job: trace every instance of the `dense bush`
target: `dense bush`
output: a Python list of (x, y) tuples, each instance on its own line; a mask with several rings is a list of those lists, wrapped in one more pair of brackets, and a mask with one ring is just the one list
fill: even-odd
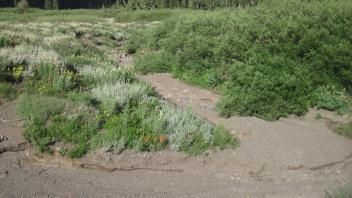
[[(136, 68), (143, 72), (170, 71), (176, 76), (193, 83), (206, 87), (222, 89), (223, 95), (219, 104), (220, 112), (227, 116), (235, 114), (248, 115), (253, 115), (267, 119), (274, 119), (291, 114), (302, 114), (313, 106), (334, 110), (346, 108), (346, 101), (344, 88), (350, 91), (352, 83), (352, 39), (351, 35), (352, 7), (351, 1), (313, 1), (304, 3), (297, 1), (287, 0), (274, 3), (269, 1), (256, 7), (239, 10), (223, 10), (211, 12), (200, 12), (196, 14), (186, 14), (168, 19), (155, 27), (152, 34), (148, 33), (143, 40), (149, 43), (138, 43), (143, 48), (157, 49), (162, 56), (148, 54), (136, 62)], [(333, 87), (333, 91), (328, 91), (327, 87)]]
[(144, 74), (151, 72), (165, 72), (169, 71), (169, 68), (172, 67), (172, 62), (167, 57), (168, 54), (164, 53), (157, 52), (153, 53), (149, 53), (140, 57), (136, 57), (135, 64), (135, 69)]

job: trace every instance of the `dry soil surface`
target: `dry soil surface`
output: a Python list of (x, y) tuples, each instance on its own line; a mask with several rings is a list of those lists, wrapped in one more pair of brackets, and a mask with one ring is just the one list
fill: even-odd
[(190, 108), (197, 114), (209, 120), (215, 124), (222, 124), (241, 139), (241, 145), (237, 149), (218, 152), (209, 152), (199, 157), (190, 157), (180, 153), (168, 151), (149, 153), (124, 152), (120, 154), (116, 154), (100, 150), (79, 160), (72, 160), (58, 156), (48, 156), (37, 153), (35, 149), (26, 144), (22, 136), (22, 124), (15, 114), (15, 102), (0, 103), (0, 172), (0, 197), (212, 197), (323, 197), (325, 189), (341, 184), (352, 176), (352, 142), (333, 133), (331, 129), (336, 123), (346, 122), (347, 117), (338, 117), (330, 112), (322, 112), (323, 119), (318, 120), (314, 119), (315, 112), (311, 111), (304, 117), (282, 119), (276, 122), (268, 122), (252, 117), (233, 117), (228, 119), (220, 118), (214, 109), (218, 96), (214, 93), (191, 86), (173, 78), (167, 74), (155, 74), (137, 77), (153, 85), (162, 96), (182, 108)]

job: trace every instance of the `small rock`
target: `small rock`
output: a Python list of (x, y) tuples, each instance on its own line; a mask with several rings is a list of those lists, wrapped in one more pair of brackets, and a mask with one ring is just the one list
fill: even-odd
[(9, 139), (5, 136), (0, 134), (0, 142), (8, 140)]
[(165, 97), (165, 99), (168, 99), (172, 97), (172, 94), (167, 94)]
[(6, 178), (8, 176), (9, 172), (7, 170), (3, 170), (5, 171), (0, 172), (0, 178)]

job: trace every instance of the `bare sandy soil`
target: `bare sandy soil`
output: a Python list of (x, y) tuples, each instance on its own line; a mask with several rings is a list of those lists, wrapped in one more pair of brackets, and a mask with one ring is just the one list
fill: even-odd
[(137, 77), (153, 85), (160, 95), (184, 109), (190, 108), (197, 114), (218, 125), (222, 124), (241, 139), (241, 145), (237, 149), (218, 152), (209, 152), (199, 157), (190, 157), (180, 153), (168, 151), (149, 153), (135, 153), (130, 151), (117, 154), (101, 151), (97, 151), (79, 160), (73, 160), (57, 156), (48, 156), (40, 154), (33, 148), (25, 142), (22, 136), (22, 123), (18, 119), (15, 113), (15, 102), (6, 103), (0, 103), (0, 134), (4, 137), (0, 141), (0, 197), (323, 197), (326, 189), (341, 184), (347, 179), (352, 177), (352, 141), (334, 134), (331, 129), (338, 123), (347, 122), (347, 117), (339, 117), (330, 112), (322, 111), (323, 119), (314, 119), (316, 112), (312, 110), (305, 117), (293, 117), (282, 119), (276, 122), (268, 122), (252, 117), (233, 117), (228, 119), (220, 118), (215, 110), (215, 105), (219, 97), (214, 93), (191, 86), (173, 78), (167, 74), (155, 74)]

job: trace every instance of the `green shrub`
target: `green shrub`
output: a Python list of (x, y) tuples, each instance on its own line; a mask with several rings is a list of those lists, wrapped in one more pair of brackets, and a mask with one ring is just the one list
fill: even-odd
[[(187, 13), (182, 15), (169, 18), (147, 32), (142, 39), (147, 43), (140, 46), (141, 51), (148, 51), (157, 49), (163, 56), (147, 54), (136, 62), (136, 68), (143, 72), (158, 72), (171, 71), (175, 76), (195, 84), (203, 86), (222, 90), (223, 96), (219, 104), (220, 113), (228, 116), (236, 114), (254, 116), (270, 120), (291, 114), (301, 115), (313, 106), (340, 111), (345, 105), (342, 87), (351, 91), (352, 77), (352, 38), (347, 32), (351, 31), (351, 20), (345, 19), (352, 19), (352, 2), (347, 0), (323, 2), (319, 1), (312, 1), (303, 3), (292, 0), (286, 0), (275, 3), (265, 2), (256, 7), (238, 10), (221, 10), (210, 12)], [(137, 40), (141, 33), (136, 33), (129, 41)], [(325, 90), (333, 84), (335, 91)]]
[(218, 127), (214, 129), (212, 141), (212, 147), (222, 150), (224, 149), (233, 148), (239, 145), (238, 139), (236, 139), (233, 135), (229, 133), (229, 131), (222, 127)]
[(90, 141), (93, 136), (96, 135), (98, 128), (97, 111), (93, 108), (88, 106), (84, 103), (76, 101), (72, 101), (58, 98), (39, 95), (34, 95), (30, 96), (22, 95), (19, 100), (17, 108), (18, 113), (25, 121), (25, 130), (24, 135), (27, 140), (37, 145), (40, 151), (51, 153), (53, 152), (52, 145), (58, 142), (62, 142), (64, 145), (69, 144), (74, 145), (67, 148), (63, 148), (69, 156), (73, 158), (80, 157), (89, 151), (90, 145)]
[(23, 134), (26, 139), (30, 142), (35, 144), (38, 148), (40, 152), (53, 152), (53, 151), (50, 147), (50, 145), (54, 144), (55, 140), (49, 135), (48, 131), (45, 127), (45, 121), (36, 119), (35, 119), (29, 124), (28, 122), (25, 126), (25, 130)]
[[(274, 120), (292, 113), (300, 115), (307, 111), (310, 105), (309, 100), (310, 100), (309, 95), (312, 91), (311, 83), (309, 80), (309, 73), (305, 66), (292, 63), (289, 60), (278, 57), (269, 60), (265, 57), (259, 57), (257, 59), (247, 65), (240, 64), (234, 65), (232, 74), (230, 73), (231, 78), (229, 80), (225, 85), (224, 96), (220, 98), (218, 106), (222, 115), (229, 116), (233, 115), (235, 113), (242, 115), (252, 115), (269, 120)], [(283, 67), (286, 63), (287, 67)], [(280, 70), (274, 69), (276, 68), (280, 68)]]
[(135, 69), (139, 71), (144, 74), (148, 73), (161, 72), (166, 72), (172, 70), (172, 62), (167, 58), (167, 54), (163, 53), (151, 53), (147, 54), (142, 57), (138, 57), (135, 62)]
[(201, 132), (197, 132), (193, 134), (189, 137), (190, 139), (186, 141), (183, 141), (181, 145), (180, 146), (180, 150), (181, 150), (191, 155), (198, 155), (203, 153), (208, 150), (213, 149), (217, 149), (222, 150), (230, 148), (235, 148), (238, 144), (238, 140), (225, 129), (221, 127), (220, 127), (213, 129), (212, 137), (210, 141), (204, 138)]
[(202, 153), (207, 150), (209, 150), (209, 145), (210, 145), (209, 141), (208, 141), (204, 139), (202, 134), (198, 132), (195, 132), (194, 134), (189, 140), (185, 141), (182, 142), (179, 148), (186, 153), (192, 155), (197, 155)]
[[(138, 49), (142, 49), (147, 47), (154, 50), (159, 48), (156, 45), (155, 41), (158, 39), (153, 36), (154, 33), (153, 28), (145, 28), (141, 27), (143, 28), (138, 28), (132, 29), (131, 33), (129, 33), (129, 35), (123, 47), (126, 53), (132, 54), (136, 53)], [(151, 25), (151, 27), (154, 27), (156, 25)]]
[(41, 152), (52, 152), (51, 146), (57, 142), (70, 143), (75, 145), (75, 147), (71, 149), (68, 149), (68, 154), (71, 158), (75, 158), (80, 157), (87, 153), (89, 146), (89, 142), (92, 137), (97, 133), (97, 125), (94, 123), (87, 123), (83, 122), (79, 119), (71, 119), (61, 116), (54, 116), (51, 121), (49, 125), (43, 121), (35, 120), (31, 123), (26, 125), (24, 135), (26, 139), (38, 146)]

